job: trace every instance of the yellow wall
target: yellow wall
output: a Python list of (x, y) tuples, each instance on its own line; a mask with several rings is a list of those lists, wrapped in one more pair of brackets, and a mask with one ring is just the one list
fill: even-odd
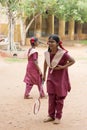
[(17, 42), (21, 42), (21, 38), (20, 31), (20, 25), (16, 25), (14, 29), (14, 41)]
[(8, 25), (6, 24), (0, 24), (0, 35), (6, 35), (7, 37), (8, 33)]
[(27, 46), (30, 45), (30, 38), (26, 38), (26, 44)]
[[(16, 25), (14, 29), (14, 41), (16, 42), (20, 42), (21, 41), (20, 30), (20, 25)], [(8, 25), (6, 24), (0, 24), (0, 35), (3, 35), (8, 36)]]

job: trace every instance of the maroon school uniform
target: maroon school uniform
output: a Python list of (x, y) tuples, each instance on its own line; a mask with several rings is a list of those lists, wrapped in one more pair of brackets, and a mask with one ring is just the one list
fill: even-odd
[[(49, 68), (47, 80), (47, 92), (50, 94), (55, 94), (60, 97), (62, 97), (66, 96), (68, 91), (70, 91), (71, 88), (69, 80), (68, 72), (68, 68), (63, 69), (59, 70), (53, 70), (52, 74), (51, 72), (50, 74), (51, 68)], [(65, 53), (64, 54), (62, 58), (59, 63), (59, 65), (65, 65), (69, 57), (68, 53), (67, 52)], [(51, 62), (54, 56), (54, 54), (51, 54), (50, 57)]]
[[(49, 107), (48, 112), (49, 116), (55, 119), (56, 118), (61, 119), (62, 115), (62, 111), (64, 103), (64, 100), (67, 94), (71, 89), (70, 83), (69, 80), (68, 72), (68, 68), (63, 69), (59, 70), (57, 70), (53, 69), (52, 74), (51, 72), (52, 68), (49, 68), (48, 72), (47, 81), (47, 90), (49, 97)], [(65, 52), (59, 62), (58, 65), (65, 65), (69, 57), (69, 54), (66, 52)], [(54, 56), (54, 54), (50, 54), (50, 62), (51, 62)]]
[(28, 96), (33, 86), (33, 85), (37, 85), (38, 87), (39, 92), (41, 97), (44, 97), (45, 96), (44, 91), (42, 85), (42, 78), (39, 72), (39, 71), (36, 66), (34, 62), (35, 61), (39, 62), (38, 61), (38, 51), (37, 53), (36, 49), (29, 49), (28, 56), (31, 52), (30, 58), (28, 60), (27, 68), (26, 69), (26, 73), (24, 79), (25, 84), (26, 82), (25, 96)]

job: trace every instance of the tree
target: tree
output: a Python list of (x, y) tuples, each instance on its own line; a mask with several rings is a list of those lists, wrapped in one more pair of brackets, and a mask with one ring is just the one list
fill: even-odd
[[(14, 29), (14, 24), (15, 18), (20, 17), (21, 27), (21, 39), (22, 45), (25, 45), (25, 42), (26, 34), (29, 29), (34, 21), (41, 15), (45, 16), (54, 14), (59, 20), (59, 24), (61, 25), (61, 27), (59, 31), (60, 35), (64, 35), (65, 28), (64, 21), (69, 21), (71, 29), (70, 31), (69, 29), (69, 34), (71, 37), (72, 40), (73, 38), (73, 36), (72, 35), (74, 31), (74, 22), (75, 20), (81, 22), (87, 22), (87, 4), (87, 0), (69, 0), (0, 0), (0, 4), (1, 2), (3, 6), (6, 7), (7, 11), (7, 13), (9, 21), (9, 36), (10, 50), (14, 49), (13, 43), (12, 32), (15, 32), (11, 29)], [(30, 20), (27, 26), (26, 26), (25, 22), (28, 17)], [(64, 32), (63, 33), (63, 34), (60, 33)]]
[[(21, 1), (21, 8), (22, 12), (21, 21), (21, 27), (23, 30), (21, 31), (26, 33), (24, 35), (23, 32), (21, 37), (22, 39), (23, 44), (22, 42), (23, 46), (25, 44), (25, 40), (24, 40), (26, 36), (26, 34), (33, 22), (41, 15), (47, 15), (48, 13), (51, 14), (53, 13), (53, 10), (52, 10), (55, 4), (56, 4), (56, 0), (52, 1), (54, 0), (26, 0), (28, 1), (24, 0), (26, 1)], [(25, 20), (27, 17), (31, 19), (28, 25), (26, 27), (25, 24)]]
[(87, 3), (87, 0), (82, 0), (84, 1), (80, 0), (71, 0), (73, 1), (69, 0), (57, 0), (57, 2), (54, 13), (57, 18), (59, 18), (59, 21), (63, 20), (68, 21), (69, 21), (69, 32), (68, 30), (69, 34), (69, 35), (72, 41), (74, 38), (74, 27), (75, 21), (79, 21), (81, 23), (87, 22), (87, 14), (86, 16), (87, 12), (87, 5), (86, 7)]
[(11, 51), (14, 50), (15, 50), (14, 39), (14, 29), (15, 19), (17, 18), (18, 14), (18, 12), (17, 12), (19, 8), (19, 4), (17, 3), (20, 1), (16, 0), (0, 0), (0, 2), (5, 9), (5, 12), (8, 17), (8, 34), (9, 48)]
[(57, 1), (54, 7), (56, 8), (52, 9), (55, 11), (53, 11), (55, 16), (56, 16), (57, 19), (58, 17), (59, 23), (59, 28), (58, 33), (61, 37), (62, 39), (64, 37), (65, 33), (65, 17), (66, 13), (65, 10), (66, 12), (65, 2), (67, 1), (63, 0), (57, 0)]
[(71, 28), (72, 29), (74, 22), (75, 21), (77, 21), (78, 25), (77, 23), (78, 26), (76, 27), (78, 28), (77, 31), (78, 39), (81, 33), (82, 27), (82, 23), (87, 22), (87, 14), (86, 16), (87, 12), (87, 5), (86, 7), (87, 3), (87, 0), (82, 0), (84, 1), (80, 0), (76, 1), (78, 0), (72, 0), (74, 1), (67, 0), (66, 5), (66, 20), (68, 21), (72, 21)]

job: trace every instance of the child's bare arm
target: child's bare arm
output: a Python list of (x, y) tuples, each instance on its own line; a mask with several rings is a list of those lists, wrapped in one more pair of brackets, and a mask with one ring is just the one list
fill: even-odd
[(66, 64), (64, 65), (59, 65), (56, 67), (55, 68), (55, 69), (60, 70), (60, 69), (64, 69), (74, 64), (75, 62), (75, 60), (71, 57), (70, 56)]
[(43, 77), (44, 82), (46, 78), (46, 76), (47, 66), (46, 59), (44, 62), (44, 66)]
[(42, 73), (37, 61), (35, 60), (34, 62), (36, 66), (38, 71), (39, 71), (40, 75), (42, 74)]

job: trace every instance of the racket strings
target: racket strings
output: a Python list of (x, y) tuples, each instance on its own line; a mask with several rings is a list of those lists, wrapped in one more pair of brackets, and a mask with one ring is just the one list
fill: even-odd
[(35, 101), (34, 108), (34, 114), (37, 114), (39, 112), (40, 106), (40, 99), (38, 99)]

